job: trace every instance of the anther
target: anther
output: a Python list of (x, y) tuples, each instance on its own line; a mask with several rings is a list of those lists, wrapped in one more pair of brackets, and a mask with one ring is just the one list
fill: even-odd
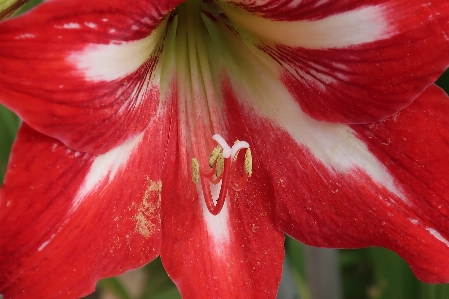
[(223, 155), (221, 153), (223, 150), (221, 146), (216, 146), (218, 147), (215, 147), (210, 156), (209, 161), (209, 166), (212, 168), (215, 164), (217, 160), (219, 155)]
[(225, 161), (223, 155), (219, 155), (216, 160), (215, 166), (216, 172), (215, 172), (217, 177), (221, 177), (224, 171), (224, 163)]
[(195, 184), (198, 183), (200, 177), (199, 170), (199, 163), (197, 159), (195, 158), (193, 158), (192, 161), (192, 179)]
[(244, 168), (245, 173), (249, 176), (247, 177), (251, 177), (252, 173), (252, 156), (250, 148), (248, 148), (245, 153)]

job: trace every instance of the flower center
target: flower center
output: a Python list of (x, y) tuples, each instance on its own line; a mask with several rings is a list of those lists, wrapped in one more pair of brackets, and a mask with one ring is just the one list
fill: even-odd
[[(224, 204), (227, 193), (229, 187), (237, 191), (241, 190), (246, 186), (248, 179), (252, 174), (252, 157), (248, 142), (243, 141), (236, 141), (231, 148), (219, 134), (216, 134), (211, 138), (219, 144), (214, 149), (209, 158), (209, 164), (210, 170), (206, 171), (201, 170), (198, 160), (195, 158), (192, 159), (192, 175), (193, 181), (196, 185), (200, 181), (207, 208), (211, 214), (216, 215), (220, 212)], [(245, 157), (243, 165), (243, 176), (238, 177), (237, 161), (239, 150), (246, 149)], [(210, 188), (210, 183), (215, 185), (222, 182), (218, 199), (215, 201), (213, 200)]]
[[(225, 113), (225, 99), (222, 88), (223, 70), (223, 65), (227, 65), (228, 45), (225, 37), (233, 32), (229, 27), (228, 20), (222, 13), (215, 1), (188, 0), (177, 7), (170, 17), (168, 24), (166, 40), (164, 45), (165, 51), (164, 63), (172, 67), (162, 69), (175, 69), (176, 98), (178, 105), (178, 116), (179, 123), (178, 130), (182, 172), (192, 176), (194, 186), (189, 180), (185, 181), (189, 196), (194, 191), (201, 189), (207, 208), (211, 214), (216, 215), (221, 211), (230, 188), (237, 191), (241, 190), (245, 187), (252, 170), (251, 153), (248, 142), (238, 141), (231, 147), (226, 142), (217, 132), (225, 136), (229, 125)], [(241, 149), (246, 149), (245, 159), (238, 159), (238, 154)], [(216, 189), (220, 189), (219, 194), (215, 194)], [(242, 163), (244, 167), (236, 167)], [(219, 188), (211, 188), (215, 185)]]

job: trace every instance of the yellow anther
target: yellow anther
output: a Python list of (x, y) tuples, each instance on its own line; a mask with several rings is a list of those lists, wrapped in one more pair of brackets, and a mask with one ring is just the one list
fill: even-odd
[(210, 156), (209, 161), (209, 165), (211, 168), (214, 167), (215, 164), (217, 160), (220, 155), (222, 156), (222, 150), (223, 150), (221, 146), (218, 146), (214, 148)]
[(197, 159), (195, 158), (193, 158), (192, 161), (192, 179), (195, 184), (198, 183), (200, 175), (199, 168), (199, 163)]
[[(233, 158), (233, 162), (235, 162), (237, 159), (238, 155), (238, 151), (237, 151), (234, 156)], [(239, 142), (238, 138), (234, 143), (234, 145)]]
[(224, 170), (224, 158), (222, 154), (219, 154), (216, 160), (216, 176), (219, 177), (221, 176)]
[(250, 148), (249, 147), (246, 151), (245, 155), (244, 166), (244, 170), (248, 177), (251, 177), (252, 173), (252, 156)]

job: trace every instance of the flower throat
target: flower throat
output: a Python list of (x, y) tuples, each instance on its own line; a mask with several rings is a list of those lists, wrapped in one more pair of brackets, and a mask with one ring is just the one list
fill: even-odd
[[(222, 209), (229, 190), (239, 191), (243, 189), (252, 173), (252, 158), (248, 143), (244, 141), (236, 141), (231, 147), (219, 133), (225, 136), (228, 124), (223, 114), (224, 98), (220, 89), (221, 72), (218, 61), (223, 58), (223, 45), (220, 41), (220, 37), (223, 32), (229, 32), (229, 22), (222, 13), (220, 7), (213, 1), (189, 0), (179, 5), (173, 12), (167, 28), (169, 43), (165, 45), (167, 52), (173, 55), (175, 68), (178, 74), (177, 89), (178, 93), (179, 129), (180, 140), (181, 156), (193, 158), (189, 161), (181, 161), (190, 164), (187, 168), (191, 167), (187, 172), (193, 177), (189, 189), (202, 192), (207, 208), (211, 214), (218, 215)], [(245, 150), (245, 157), (238, 158), (240, 150)]]

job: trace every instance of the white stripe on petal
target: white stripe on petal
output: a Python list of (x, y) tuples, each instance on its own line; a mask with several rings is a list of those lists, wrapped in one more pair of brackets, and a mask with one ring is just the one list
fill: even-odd
[[(227, 204), (228, 198), (225, 201), (224, 205), (222, 209), (218, 215), (212, 215), (207, 208), (205, 202), (201, 188), (201, 184), (198, 184), (198, 191), (200, 195), (199, 198), (201, 202), (204, 222), (206, 223), (206, 227), (210, 237), (215, 241), (211, 245), (211, 250), (215, 252), (219, 255), (222, 255), (229, 243), (230, 238), (229, 227), (229, 213)], [(212, 198), (215, 200), (218, 198), (221, 186), (221, 181), (216, 185), (210, 184), (212, 194)]]
[(442, 242), (447, 246), (449, 247), (449, 241), (440, 234), (439, 232), (432, 228), (426, 228), (427, 231), (433, 236), (437, 239)]
[(298, 145), (306, 147), (314, 157), (323, 163), (330, 172), (349, 174), (357, 169), (363, 170), (376, 182), (382, 185), (391, 192), (407, 202), (406, 198), (394, 184), (394, 180), (386, 168), (369, 150), (364, 142), (356, 137), (355, 133), (349, 126), (341, 124), (332, 124), (314, 120), (302, 111), (300, 107), (282, 83), (269, 72), (257, 61), (250, 59), (248, 53), (246, 63), (242, 67), (249, 76), (241, 76), (239, 68), (235, 69), (236, 73), (231, 73), (230, 77), (238, 94), (238, 99), (256, 110), (258, 114), (271, 120), (291, 135)]
[(306, 146), (314, 156), (322, 162), (330, 171), (342, 173), (348, 173), (356, 169), (360, 169), (364, 171), (375, 181), (382, 185), (400, 198), (405, 199), (402, 193), (396, 188), (393, 178), (388, 172), (385, 166), (370, 152), (365, 143), (356, 137), (354, 132), (349, 126), (340, 124), (330, 124), (317, 121), (311, 118), (302, 112), (297, 104), (290, 97), (285, 97), (279, 106), (276, 114), (271, 116), (276, 116), (276, 122), (294, 138), (298, 144)]
[(116, 147), (104, 154), (97, 156), (91, 166), (81, 186), (76, 195), (72, 204), (71, 211), (76, 210), (89, 193), (95, 190), (98, 186), (101, 183), (105, 180), (112, 181), (120, 169), (125, 166), (133, 151), (139, 144), (141, 140), (141, 135), (138, 136)]
[(60, 29), (80, 29), (81, 27), (82, 26), (78, 23), (72, 22), (71, 23), (67, 23), (63, 25), (56, 25), (53, 27)]
[(162, 22), (162, 24), (151, 33), (148, 37), (138, 40), (128, 42), (120, 41), (113, 41), (109, 44), (88, 44), (82, 51), (74, 53), (68, 57), (69, 62), (82, 72), (86, 79), (92, 81), (110, 81), (122, 78), (138, 70), (150, 56), (156, 48), (164, 33), (164, 29), (166, 22)]
[(51, 237), (40, 245), (37, 250), (38, 252), (43, 250), (53, 239), (56, 235), (57, 234), (52, 234)]
[(227, 16), (233, 21), (257, 36), (264, 42), (271, 42), (291, 47), (298, 47), (314, 49), (335, 48), (343, 48), (388, 38), (391, 34), (392, 29), (388, 27), (388, 23), (383, 17), (385, 14), (380, 6), (369, 6), (346, 12), (339, 13), (322, 19), (310, 21), (275, 21), (259, 17), (244, 10), (223, 5), (222, 7)]

